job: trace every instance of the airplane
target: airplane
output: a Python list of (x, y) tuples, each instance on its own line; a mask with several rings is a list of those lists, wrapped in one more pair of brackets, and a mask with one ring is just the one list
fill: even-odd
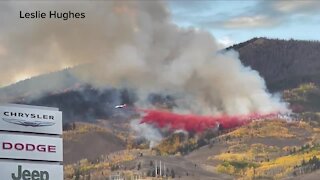
[(124, 108), (128, 105), (124, 104), (121, 104), (123, 105), (118, 105), (114, 107), (116, 108)]

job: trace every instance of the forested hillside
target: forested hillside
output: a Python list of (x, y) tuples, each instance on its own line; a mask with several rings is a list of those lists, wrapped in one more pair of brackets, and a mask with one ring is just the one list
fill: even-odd
[(258, 71), (265, 80), (267, 84), (268, 89), (272, 91), (277, 91), (287, 89), (294, 88), (303, 83), (313, 82), (319, 85), (320, 83), (320, 42), (316, 41), (283, 40), (260, 38), (254, 38), (250, 40), (233, 46), (226, 49), (233, 49), (239, 52), (240, 58), (244, 65), (249, 66)]

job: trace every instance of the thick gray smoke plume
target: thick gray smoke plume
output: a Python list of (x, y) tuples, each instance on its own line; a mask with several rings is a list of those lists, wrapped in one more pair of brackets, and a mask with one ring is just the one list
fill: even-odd
[[(286, 111), (286, 106), (280, 100), (267, 92), (264, 81), (257, 72), (243, 66), (235, 52), (219, 52), (220, 46), (210, 33), (192, 28), (187, 29), (181, 28), (172, 23), (165, 2), (157, 1), (148, 2), (144, 1), (107, 1), (109, 2), (54, 3), (47, 2), (43, 3), (1, 2), (0, 21), (2, 25), (0, 29), (0, 66), (1, 84), (12, 82), (21, 76), (31, 76), (68, 67), (78, 66), (71, 71), (76, 77), (97, 87), (108, 85), (114, 87), (129, 87), (137, 89), (141, 96), (140, 103), (143, 103), (143, 96), (149, 92), (162, 92), (173, 94), (177, 97), (179, 111), (186, 110), (202, 114), (215, 114), (220, 113), (239, 114), (253, 112), (267, 113), (277, 111)], [(19, 10), (25, 11), (38, 10), (44, 11), (55, 10), (64, 12), (73, 11), (86, 13), (86, 19), (55, 20), (51, 19), (26, 20), (18, 18)]]

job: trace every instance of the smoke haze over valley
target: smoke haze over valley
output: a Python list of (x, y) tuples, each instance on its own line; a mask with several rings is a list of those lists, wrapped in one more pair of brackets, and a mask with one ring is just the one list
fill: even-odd
[[(133, 177), (181, 179), (280, 179), (285, 178), (316, 179), (320, 166), (320, 44), (318, 35), (320, 18), (320, 4), (317, 0), (267, 1), (152, 1), (138, 0), (134, 1), (4, 1), (0, 3), (0, 104), (9, 103), (56, 107), (63, 113), (64, 180), (104, 180), (113, 176), (129, 179)], [(51, 11), (62, 13), (83, 13), (85, 18), (21, 18), (20, 13), (47, 13)]]

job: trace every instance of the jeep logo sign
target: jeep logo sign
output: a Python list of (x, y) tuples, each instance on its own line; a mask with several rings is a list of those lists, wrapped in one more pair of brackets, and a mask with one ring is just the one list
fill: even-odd
[(21, 165), (18, 165), (18, 171), (15, 175), (15, 173), (12, 173), (12, 179), (15, 180), (23, 180), (27, 179), (36, 180), (49, 180), (49, 175), (48, 171), (41, 171), (33, 170), (32, 172), (29, 170), (23, 170)]
[(31, 106), (19, 105), (9, 105), (11, 106), (0, 105), (0, 130), (19, 132), (29, 132), (36, 133), (53, 134), (62, 135), (62, 112), (49, 108), (37, 109), (33, 107), (32, 109)]
[(7, 161), (9, 162), (0, 162), (0, 164), (1, 170), (0, 168), (1, 179), (10, 180), (62, 180), (63, 178), (63, 166), (55, 164), (51, 164), (49, 165), (41, 163), (21, 163), (11, 162)]
[(63, 147), (62, 138), (54, 137), (42, 137), (31, 135), (24, 135), (18, 134), (20, 135), (8, 134), (0, 133), (0, 158), (13, 159), (35, 160), (50, 161), (55, 161), (59, 162), (63, 160)]

